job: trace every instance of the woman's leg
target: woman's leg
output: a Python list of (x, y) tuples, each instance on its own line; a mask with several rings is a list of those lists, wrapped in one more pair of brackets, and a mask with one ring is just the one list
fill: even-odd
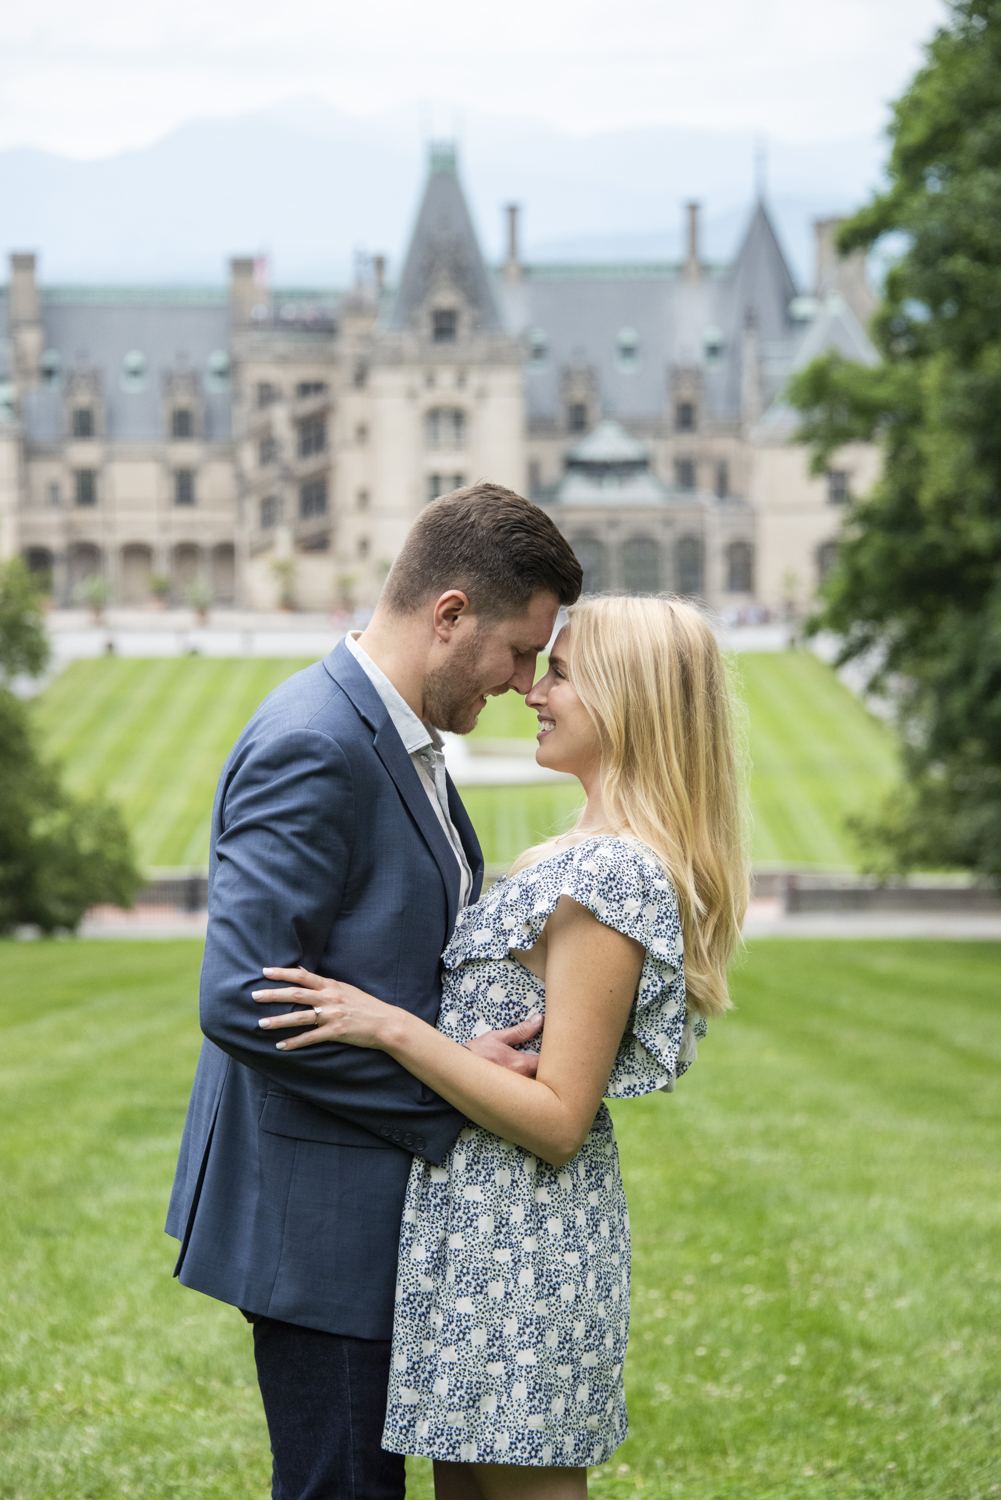
[(583, 1468), (535, 1467), (495, 1464), (472, 1464), (482, 1500), (587, 1500), (587, 1470)]
[(473, 1465), (466, 1463), (437, 1461), (433, 1463), (435, 1500), (482, 1500), (482, 1493), (476, 1482)]
[(434, 1461), (435, 1500), (587, 1500), (587, 1470), (583, 1468), (532, 1467), (512, 1465), (455, 1463)]

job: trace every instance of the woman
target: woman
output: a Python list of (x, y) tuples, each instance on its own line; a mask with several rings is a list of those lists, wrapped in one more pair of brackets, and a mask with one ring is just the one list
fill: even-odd
[[(526, 698), (539, 714), (538, 763), (577, 775), (588, 799), (571, 833), (522, 854), (508, 877), (461, 915), (444, 955), (445, 977), (438, 1029), (357, 989), (296, 970), (263, 971), (299, 988), (260, 992), (257, 999), (305, 1001), (311, 1008), (260, 1021), (263, 1027), (318, 1025), (278, 1047), (289, 1050), (327, 1040), (383, 1049), (472, 1120), (440, 1169), (415, 1157), (403, 1216), (393, 1362), (383, 1447), (434, 1458), (437, 1500), (489, 1500), (502, 1496), (576, 1500), (586, 1495), (586, 1466), (605, 1461), (627, 1434), (622, 1369), (626, 1350), (629, 1294), (629, 1222), (611, 1121), (602, 1099), (670, 1089), (695, 1056), (695, 1034), (729, 1006), (725, 966), (739, 938), (747, 897), (742, 791), (723, 662), (709, 625), (693, 607), (674, 599), (596, 598), (575, 606), (551, 653), (548, 671)], [(464, 1040), (545, 1012), (536, 1078), (517, 1075), (467, 1051)]]

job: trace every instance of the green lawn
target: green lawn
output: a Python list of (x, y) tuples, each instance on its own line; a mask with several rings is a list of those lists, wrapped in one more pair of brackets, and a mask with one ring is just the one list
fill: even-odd
[[(73, 663), (36, 701), (39, 720), (51, 750), (65, 761), (70, 784), (79, 789), (103, 788), (122, 805), (134, 832), (142, 864), (149, 866), (205, 865), (212, 803), (217, 775), (236, 736), (263, 697), (304, 661), (188, 658), (154, 660), (102, 659)], [(859, 705), (825, 665), (807, 653), (744, 655), (737, 659), (748, 706), (755, 825), (753, 851), (756, 864), (852, 867), (858, 854), (845, 826), (845, 815), (871, 806), (894, 779), (896, 767), (894, 736)], [(464, 795), (489, 863), (507, 863), (523, 848), (570, 820), (578, 800), (575, 787), (470, 788)], [(487, 703), (477, 734), (498, 739), (533, 734), (536, 718), (513, 693)]]
[[(635, 1276), (628, 1384), (632, 1434), (613, 1462), (592, 1476), (593, 1495), (706, 1500), (837, 1500), (888, 1496), (906, 1500), (980, 1500), (999, 1494), (1001, 1315), (998, 947), (994, 944), (755, 942), (736, 976), (737, 1013), (712, 1027), (698, 1064), (674, 1095), (622, 1102), (614, 1107), (633, 1219)], [(172, 1282), (173, 1245), (160, 1230), (198, 1044), (195, 997), (200, 947), (195, 942), (3, 944), (0, 1170), (5, 1216), (0, 1248), (0, 1495), (4, 1500), (265, 1499), (268, 1450), (245, 1325), (239, 1315)], [(430, 1500), (426, 1468), (416, 1467), (411, 1494)]]

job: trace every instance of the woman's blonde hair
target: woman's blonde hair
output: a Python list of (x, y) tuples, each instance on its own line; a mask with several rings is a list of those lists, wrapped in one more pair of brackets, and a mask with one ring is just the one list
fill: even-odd
[[(742, 740), (723, 656), (707, 619), (692, 605), (671, 597), (592, 597), (570, 608), (566, 664), (570, 682), (597, 726), (602, 751), (601, 792), (610, 832), (635, 838), (653, 851), (676, 887), (683, 933), (686, 988), (692, 1009), (716, 1016), (730, 1007), (726, 965), (738, 945), (748, 898), (746, 786)], [(523, 855), (516, 868), (532, 861)]]

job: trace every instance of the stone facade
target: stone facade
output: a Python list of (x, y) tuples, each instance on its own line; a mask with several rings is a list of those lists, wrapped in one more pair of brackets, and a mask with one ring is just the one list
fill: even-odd
[(512, 208), (508, 261), (493, 271), (483, 261), (449, 145), (432, 148), (429, 176), (404, 266), (390, 289), (378, 257), (349, 292), (269, 289), (262, 264), (234, 258), (228, 290), (38, 288), (34, 255), (16, 254), (0, 312), (0, 551), (51, 575), (55, 597), (68, 604), (101, 577), (112, 599), (135, 604), (150, 599), (318, 609), (372, 605), (410, 523), (432, 496), (485, 476), (511, 486), (546, 505), (579, 551), (591, 587), (697, 593), (717, 608), (780, 610), (807, 603), (831, 558), (844, 499), (876, 478), (875, 451), (859, 447), (836, 457), (826, 478), (812, 478), (781, 393), (790, 372), (829, 346), (859, 360), (876, 358), (863, 329), (873, 306), (860, 266), (833, 253), (834, 220), (819, 224), (817, 295), (799, 294), (761, 202), (733, 264), (711, 267), (699, 258), (697, 208), (689, 205), (689, 251), (682, 265), (522, 265)]

